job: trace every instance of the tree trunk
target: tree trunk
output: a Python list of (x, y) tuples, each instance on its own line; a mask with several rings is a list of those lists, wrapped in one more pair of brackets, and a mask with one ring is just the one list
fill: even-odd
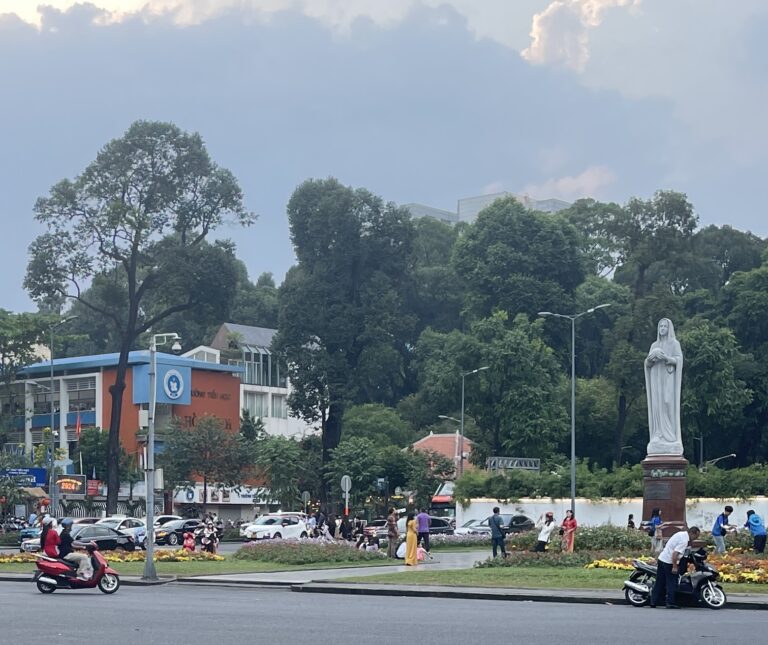
[[(339, 444), (341, 438), (342, 426), (342, 419), (344, 411), (344, 405), (339, 402), (333, 402), (329, 404), (328, 416), (323, 427), (322, 436), (322, 463), (324, 468), (330, 462), (331, 456), (331, 451), (335, 449)], [(327, 509), (330, 500), (329, 497), (328, 484), (323, 480), (320, 493), (320, 503), (323, 510)]]
[(203, 505), (202, 510), (203, 516), (205, 516), (207, 508), (207, 481), (208, 483), (207, 477), (203, 477)]
[(120, 450), (120, 432), (123, 395), (125, 388), (125, 378), (127, 371), (129, 350), (130, 344), (124, 342), (120, 353), (115, 381), (109, 388), (112, 404), (108, 440), (107, 463), (107, 484), (108, 488), (106, 504), (106, 515), (114, 515), (117, 511), (118, 494), (120, 482), (119, 464)]
[(623, 441), (628, 413), (627, 396), (621, 387), (618, 400), (617, 419), (614, 435), (615, 440), (614, 449), (614, 463), (621, 464)]

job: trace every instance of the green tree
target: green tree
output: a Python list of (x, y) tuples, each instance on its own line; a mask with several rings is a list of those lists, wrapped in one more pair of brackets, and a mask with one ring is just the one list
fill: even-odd
[(343, 420), (344, 431), (345, 437), (358, 437), (370, 439), (378, 445), (393, 445), (401, 447), (405, 447), (415, 440), (415, 435), (410, 425), (401, 418), (395, 409), (387, 407), (381, 404), (364, 404), (358, 406), (354, 406), (346, 410)]
[(0, 445), (6, 442), (6, 433), (12, 429), (15, 415), (24, 415), (25, 400), (23, 390), (12, 386), (17, 377), (18, 370), (35, 360), (35, 345), (45, 341), (45, 330), (51, 320), (49, 316), (25, 313), (17, 314), (0, 308), (0, 387), (2, 387), (2, 403), (0, 407)]
[[(752, 392), (738, 376), (738, 364), (742, 361), (735, 337), (729, 329), (718, 327), (709, 321), (699, 321), (686, 327), (680, 334), (680, 341), (684, 354), (684, 392), (681, 403), (683, 426), (690, 431), (695, 429), (697, 436), (703, 437), (708, 445), (717, 445), (726, 451), (735, 451), (740, 447), (736, 442), (744, 423), (743, 415), (745, 407), (752, 401)], [(731, 436), (733, 444), (723, 440), (724, 436)]]
[(271, 436), (261, 442), (257, 455), (256, 464), (270, 489), (270, 498), (279, 501), (283, 510), (289, 511), (297, 507), (300, 501), (299, 483), (302, 475), (302, 447), (298, 442), (292, 439), (280, 436)]
[[(108, 143), (86, 169), (73, 180), (63, 180), (51, 188), (49, 196), (38, 200), (35, 206), (36, 219), (48, 229), (31, 244), (25, 286), (32, 297), (41, 300), (54, 297), (74, 299), (104, 317), (113, 327), (120, 342), (116, 379), (109, 392), (112, 398), (107, 473), (108, 492), (107, 513), (115, 513), (119, 483), (119, 434), (128, 354), (140, 336), (174, 314), (193, 310), (213, 312), (228, 308), (232, 299), (235, 279), (233, 248), (229, 244), (205, 242), (208, 235), (229, 220), (248, 225), (254, 218), (243, 209), (241, 192), (233, 174), (212, 162), (199, 135), (189, 134), (168, 123), (136, 121), (123, 136)], [(127, 307), (121, 303), (114, 308), (84, 297), (85, 286), (97, 276), (115, 274), (115, 288), (125, 288)], [(154, 292), (157, 296), (150, 302), (147, 296)]]
[(250, 445), (243, 442), (239, 436), (225, 430), (220, 420), (211, 416), (203, 416), (198, 418), (193, 428), (183, 428), (177, 419), (164, 431), (164, 450), (158, 457), (158, 463), (163, 468), (166, 486), (176, 489), (194, 485), (195, 480), (202, 480), (204, 497), (207, 502), (207, 491), (209, 485), (228, 487), (238, 486), (249, 476), (254, 457)]
[(409, 451), (410, 470), (406, 484), (407, 489), (412, 492), (416, 506), (420, 508), (427, 508), (431, 505), (432, 497), (443, 482), (453, 479), (455, 475), (455, 465), (453, 461), (434, 451)]
[(628, 222), (628, 214), (620, 205), (613, 203), (602, 203), (592, 199), (579, 199), (569, 208), (560, 212), (561, 216), (566, 218), (580, 233), (582, 251), (591, 273), (597, 276), (606, 277), (612, 274), (620, 263), (625, 241), (624, 232)]
[[(230, 318), (240, 324), (277, 329), (279, 312), (278, 291), (272, 274), (268, 272), (262, 273), (254, 284), (247, 279), (247, 270), (240, 278), (232, 307)], [(245, 271), (244, 265), (241, 271)]]
[(341, 479), (345, 474), (350, 477), (352, 484), (350, 494), (351, 504), (356, 505), (362, 505), (367, 497), (376, 493), (375, 481), (382, 473), (378, 458), (377, 445), (373, 440), (361, 437), (344, 438), (332, 452), (331, 460), (325, 466), (326, 480), (337, 498), (341, 498), (342, 494), (340, 486)]
[(478, 217), (457, 242), (454, 250), (453, 261), (457, 274), (466, 282), (468, 297), (467, 304), (479, 317), (485, 317), (498, 309), (507, 311), (512, 319), (518, 312), (533, 315), (542, 310), (558, 310), (572, 307), (574, 289), (584, 280), (584, 260), (581, 249), (581, 239), (575, 228), (563, 217), (529, 211), (513, 198), (498, 200), (481, 212)]
[(457, 331), (446, 334), (438, 334), (429, 330), (422, 334), (416, 347), (421, 393), (426, 400), (436, 402), (435, 409), (455, 410), (460, 408), (461, 373), (483, 366), (490, 368), (465, 379), (465, 411), (477, 423), (477, 433), (467, 428), (467, 435), (477, 443), (476, 449), (479, 455), (502, 455), (542, 457), (552, 454), (568, 429), (563, 373), (550, 347), (543, 341), (541, 320), (531, 324), (524, 315), (519, 315), (510, 326), (505, 313), (499, 312), (489, 318), (477, 321), (467, 335)]
[(416, 317), (419, 332), (428, 327), (440, 331), (446, 332), (461, 326), (461, 314), (464, 303), (465, 294), (462, 282), (459, 278), (451, 261), (454, 246), (459, 235), (460, 227), (452, 226), (429, 217), (424, 217), (414, 220), (414, 263), (411, 271), (413, 278), (410, 284), (412, 288), (407, 297), (407, 307)]
[(623, 242), (620, 254), (620, 266), (616, 269), (615, 278), (619, 283), (628, 285), (636, 298), (645, 297), (658, 287), (679, 294), (692, 287), (689, 268), (694, 261), (693, 235), (698, 222), (692, 206), (684, 194), (672, 191), (657, 191), (650, 200), (630, 199), (625, 208), (627, 217), (617, 222), (618, 231), (617, 236)]
[(405, 367), (414, 321), (405, 311), (404, 296), (412, 254), (413, 227), (408, 212), (382, 200), (365, 190), (354, 190), (330, 179), (307, 181), (295, 191), (288, 204), (289, 225), (298, 263), (288, 274), (280, 290), (280, 324), (275, 346), (288, 365), (289, 375), (294, 389), (289, 402), (292, 414), (310, 423), (319, 423), (322, 430), (324, 463), (341, 440), (344, 409), (351, 403), (368, 402), (392, 405), (402, 396), (405, 382)]
[(267, 435), (264, 424), (261, 418), (252, 416), (248, 409), (243, 409), (241, 414), (240, 425), (240, 433), (247, 442), (260, 442), (266, 439)]

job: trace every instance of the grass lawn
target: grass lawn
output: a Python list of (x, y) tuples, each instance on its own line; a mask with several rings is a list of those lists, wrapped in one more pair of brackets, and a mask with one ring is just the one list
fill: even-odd
[[(392, 563), (386, 560), (371, 562), (327, 563), (320, 563), (305, 565), (291, 565), (269, 562), (235, 560), (227, 558), (225, 561), (215, 562), (194, 561), (190, 562), (156, 562), (155, 565), (158, 575), (197, 576), (202, 576), (222, 574), (253, 573), (318, 569), (331, 569), (349, 567), (382, 566)], [(144, 562), (109, 563), (119, 574), (129, 576), (142, 575), (144, 567)], [(36, 569), (34, 563), (9, 563), (0, 565), (0, 573), (27, 573), (31, 575)]]
[[(534, 588), (608, 589), (621, 590), (623, 581), (627, 579), (629, 572), (604, 569), (587, 569), (575, 567), (520, 567), (448, 570), (431, 570), (426, 566), (407, 572), (345, 578), (342, 582), (352, 582), (376, 584), (404, 584), (487, 587)], [(729, 583), (723, 585), (726, 593), (753, 593), (768, 594), (768, 585), (735, 584)]]

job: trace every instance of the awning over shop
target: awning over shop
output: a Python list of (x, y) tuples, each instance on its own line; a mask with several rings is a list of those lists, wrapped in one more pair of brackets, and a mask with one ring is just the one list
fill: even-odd
[(28, 495), (35, 498), (41, 498), (39, 499), (45, 498), (49, 495), (40, 487), (24, 487), (20, 489)]

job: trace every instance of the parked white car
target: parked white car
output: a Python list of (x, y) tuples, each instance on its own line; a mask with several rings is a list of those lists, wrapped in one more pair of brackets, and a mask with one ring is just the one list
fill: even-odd
[[(135, 518), (113, 516), (111, 517), (100, 519), (96, 524), (104, 525), (131, 536), (137, 544), (142, 545), (146, 538), (146, 526), (143, 520)], [(136, 530), (141, 528), (142, 540), (137, 540)]]
[(308, 537), (308, 532), (304, 514), (298, 513), (275, 513), (262, 515), (252, 523), (241, 526), (240, 536), (248, 540), (272, 539), (303, 538)]

